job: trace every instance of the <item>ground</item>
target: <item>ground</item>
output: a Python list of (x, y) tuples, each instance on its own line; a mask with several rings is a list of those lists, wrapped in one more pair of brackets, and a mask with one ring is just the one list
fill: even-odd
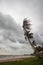
[(22, 60), (16, 61), (12, 61), (0, 62), (0, 65), (43, 65), (43, 59), (41, 59), (36, 57), (32, 57), (30, 58), (26, 58)]

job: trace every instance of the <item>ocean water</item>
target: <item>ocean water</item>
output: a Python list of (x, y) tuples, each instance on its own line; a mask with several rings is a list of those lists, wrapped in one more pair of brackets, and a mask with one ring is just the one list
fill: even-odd
[(18, 58), (27, 58), (32, 56), (29, 54), (25, 55), (0, 55), (0, 60), (3, 60), (12, 59), (15, 58), (13, 59)]
[(16, 57), (13, 55), (0, 55), (0, 60), (10, 59)]

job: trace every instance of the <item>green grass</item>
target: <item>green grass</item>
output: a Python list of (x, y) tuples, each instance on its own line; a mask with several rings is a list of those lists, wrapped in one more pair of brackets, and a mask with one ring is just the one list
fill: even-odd
[(36, 57), (31, 58), (25, 59), (21, 61), (17, 61), (7, 62), (0, 63), (0, 65), (43, 65), (43, 59), (39, 59)]

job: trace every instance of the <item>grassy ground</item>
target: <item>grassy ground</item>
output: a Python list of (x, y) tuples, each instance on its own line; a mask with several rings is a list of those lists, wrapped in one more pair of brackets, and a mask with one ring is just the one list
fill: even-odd
[(0, 63), (0, 65), (43, 65), (43, 59), (39, 59), (36, 57), (32, 57), (34, 58), (28, 58), (21, 61), (13, 61), (9, 62), (11, 61), (7, 62)]

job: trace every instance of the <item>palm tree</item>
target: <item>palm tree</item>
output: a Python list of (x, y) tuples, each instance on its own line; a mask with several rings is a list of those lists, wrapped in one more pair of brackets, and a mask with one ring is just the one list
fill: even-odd
[[(23, 26), (24, 34), (26, 41), (28, 40), (33, 49), (36, 56), (41, 57), (42, 57), (43, 54), (42, 55), (41, 50), (43, 52), (43, 47), (38, 46), (37, 48), (37, 46), (33, 36), (33, 33), (31, 33), (31, 26), (30, 22), (32, 21), (28, 20), (27, 19), (26, 17), (23, 22)], [(32, 41), (31, 42), (31, 40), (32, 40)]]
[(31, 39), (33, 39), (33, 33), (31, 33), (31, 27), (30, 29), (31, 23), (30, 25), (30, 20), (26, 20), (28, 19), (26, 17), (23, 22), (23, 26), (25, 39), (27, 40), (27, 38), (29, 42), (33, 49), (35, 50), (34, 44), (36, 46), (34, 39), (32, 43)]

